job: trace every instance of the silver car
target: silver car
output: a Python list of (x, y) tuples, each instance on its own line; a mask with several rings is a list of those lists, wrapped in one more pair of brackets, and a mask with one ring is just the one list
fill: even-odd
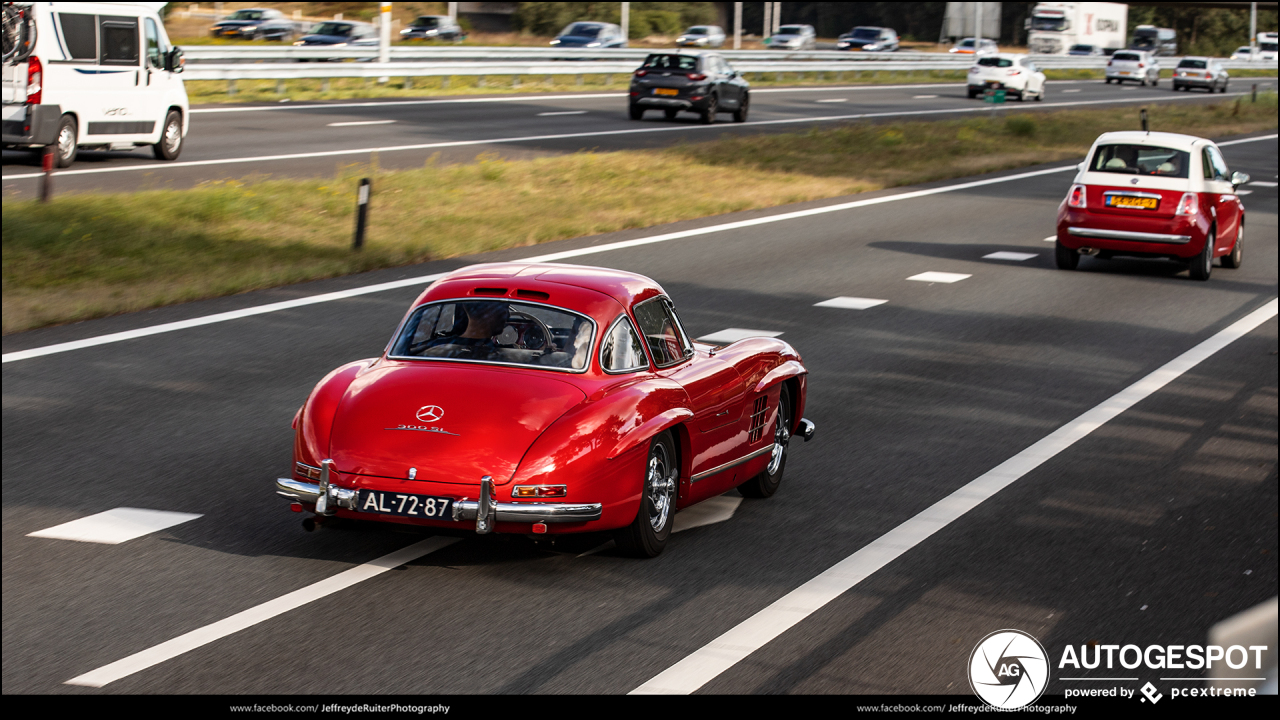
[(1220, 60), (1207, 57), (1184, 57), (1175, 68), (1173, 79), (1173, 91), (1188, 90), (1194, 87), (1206, 89), (1211, 93), (1216, 91), (1224, 94), (1227, 90), (1229, 76), (1227, 71)]
[(1134, 50), (1121, 50), (1115, 52), (1111, 57), (1105, 71), (1105, 80), (1107, 84), (1114, 82), (1121, 84), (1125, 81), (1139, 82), (1143, 86), (1150, 84), (1154, 86), (1158, 84), (1160, 68), (1158, 59), (1151, 52)]
[(816, 49), (816, 31), (812, 25), (796, 25), (782, 25), (777, 32), (763, 41), (769, 49), (779, 49), (800, 51)]
[(712, 25), (700, 25), (691, 27), (676, 39), (676, 45), (682, 47), (701, 47), (718, 48), (723, 46), (726, 38), (725, 32), (721, 27)]

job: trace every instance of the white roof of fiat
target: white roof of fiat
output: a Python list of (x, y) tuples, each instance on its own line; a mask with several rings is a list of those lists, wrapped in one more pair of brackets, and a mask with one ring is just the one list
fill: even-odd
[(1105, 133), (1097, 138), (1094, 145), (1115, 143), (1149, 145), (1168, 148), (1190, 152), (1194, 145), (1198, 143), (1211, 143), (1208, 139), (1176, 133), (1132, 131)]

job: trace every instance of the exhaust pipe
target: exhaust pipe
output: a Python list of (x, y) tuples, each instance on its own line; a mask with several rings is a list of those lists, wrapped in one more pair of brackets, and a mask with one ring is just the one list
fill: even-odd
[(1092, 256), (1097, 255), (1100, 251), (1096, 248), (1080, 248), (1077, 252), (1081, 255), (1085, 255)]

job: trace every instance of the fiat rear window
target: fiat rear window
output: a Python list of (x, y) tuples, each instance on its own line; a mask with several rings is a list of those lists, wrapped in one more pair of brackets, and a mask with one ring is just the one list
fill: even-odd
[(1089, 165), (1090, 171), (1137, 175), (1150, 175), (1167, 177), (1188, 178), (1190, 154), (1185, 151), (1155, 146), (1128, 144), (1110, 144), (1098, 146)]
[(419, 307), (413, 312), (397, 337), (390, 353), (391, 357), (528, 366), (555, 370), (582, 371), (586, 368), (591, 349), (595, 326), (592, 320), (578, 313), (531, 303), (515, 302), (502, 299), (466, 299), (433, 303)]

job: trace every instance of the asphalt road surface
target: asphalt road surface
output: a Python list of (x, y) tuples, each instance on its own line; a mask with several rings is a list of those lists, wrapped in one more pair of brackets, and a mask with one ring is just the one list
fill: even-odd
[[(1049, 235), (1072, 173), (1045, 167), (859, 196), (862, 201), (933, 188), (938, 192), (767, 222), (777, 213), (838, 206), (840, 199), (579, 239), (230, 297), (3, 337), (3, 684), (6, 694), (257, 693), (379, 694), (622, 693), (657, 686), (681, 693), (950, 693), (973, 702), (965, 670), (975, 643), (992, 631), (1014, 627), (1037, 636), (1055, 661), (1069, 644), (1204, 644), (1209, 626), (1277, 594), (1277, 151), (1271, 138), (1223, 146), (1231, 169), (1250, 173), (1244, 266), (1195, 283), (1173, 262), (1084, 259), (1075, 273), (1054, 269)], [(474, 262), (577, 251), (569, 261), (649, 274), (666, 288), (695, 337), (734, 327), (774, 332), (800, 350), (811, 373), (808, 415), (818, 426), (814, 442), (793, 444), (780, 493), (766, 501), (741, 500), (733, 493), (682, 514), (665, 554), (648, 562), (620, 557), (597, 535), (540, 547), (523, 537), (471, 536), (450, 543), (416, 532), (377, 527), (304, 529), (272, 488), (291, 463), (291, 418), (316, 381), (340, 363), (378, 354), (421, 284), (22, 359), (12, 353), (447, 270)], [(1073, 422), (1262, 307), (1261, 322), (1129, 404), (1111, 419), (1003, 479), (1010, 484), (922, 533), (912, 519)], [(803, 613), (771, 637), (741, 624), (868, 547), (881, 552), (882, 563)], [(41, 536), (43, 531), (119, 507), (160, 511), (175, 523), (115, 545)], [(734, 631), (742, 658), (702, 679), (692, 672), (650, 683)], [(754, 218), (761, 223), (610, 250), (608, 243)], [(838, 296), (886, 301), (861, 310), (815, 306)], [(1165, 693), (1179, 684), (1139, 667), (1131, 690), (1150, 680)], [(965, 276), (954, 282), (909, 280), (926, 271)], [(1048, 694), (1075, 687), (1055, 668)]]
[[(243, 106), (206, 106), (193, 108), (186, 146), (177, 162), (155, 161), (148, 147), (125, 152), (82, 152), (73, 166), (56, 174), (55, 191), (117, 191), (190, 186), (209, 180), (265, 176), (331, 177), (339, 167), (376, 160), (382, 168), (414, 168), (438, 153), (442, 162), (469, 162), (482, 152), (517, 158), (591, 150), (645, 149), (712, 139), (726, 133), (797, 132), (813, 125), (858, 119), (877, 121), (946, 119), (984, 113), (1160, 103), (1214, 102), (1244, 94), (1256, 83), (1261, 91), (1276, 86), (1275, 79), (1243, 78), (1232, 83), (1228, 94), (1174, 93), (1169, 86), (1106, 85), (1101, 81), (1049, 82), (1045, 102), (1010, 102), (996, 107), (968, 97), (964, 84), (758, 89), (753, 91), (749, 121), (737, 126), (724, 114), (714, 126), (703, 126), (688, 112), (669, 122), (653, 110), (639, 123), (626, 118), (626, 100), (623, 94), (515, 95), (417, 100), (337, 101), (328, 103)], [(24, 151), (4, 151), (1, 181), (5, 197), (31, 197), (38, 193), (39, 157)]]

